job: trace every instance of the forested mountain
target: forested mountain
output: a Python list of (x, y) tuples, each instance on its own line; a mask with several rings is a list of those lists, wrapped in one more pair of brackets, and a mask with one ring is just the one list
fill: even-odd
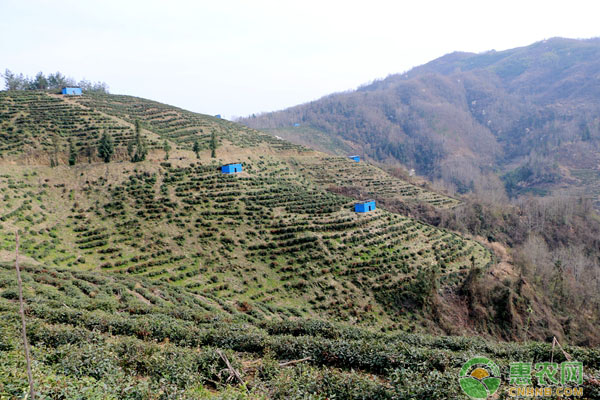
[(399, 163), (443, 184), (446, 188), (460, 192), (499, 190), (506, 189), (510, 196), (530, 192), (540, 194), (567, 189), (571, 195), (590, 197), (599, 205), (600, 179), (600, 39), (578, 40), (554, 38), (520, 48), (476, 54), (458, 52), (449, 54), (402, 74), (397, 74), (361, 87), (355, 91), (333, 94), (315, 101), (281, 111), (245, 118), (241, 122), (255, 128), (262, 129), (284, 138), (336, 154), (359, 153), (373, 160), (394, 164)]

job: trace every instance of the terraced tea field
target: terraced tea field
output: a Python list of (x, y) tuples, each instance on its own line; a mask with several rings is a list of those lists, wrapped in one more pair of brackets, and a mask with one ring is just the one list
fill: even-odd
[(423, 271), (435, 272), (443, 287), (451, 289), (460, 284), (472, 266), (484, 267), (493, 261), (490, 252), (475, 241), (421, 223), (412, 219), (380, 210), (362, 215), (353, 212), (354, 200), (324, 191), (281, 161), (263, 155), (244, 162), (244, 173), (234, 176), (221, 174), (217, 165), (180, 161), (175, 165), (169, 163), (142, 165), (110, 165), (107, 176), (103, 165), (85, 165), (74, 169), (60, 168), (28, 167), (0, 178), (0, 194), (4, 197), (6, 212), (2, 215), (1, 248), (8, 252), (14, 248), (12, 232), (17, 227), (23, 230), (22, 253), (42, 263), (85, 270), (100, 269), (118, 274), (142, 276), (151, 280), (184, 287), (194, 293), (244, 306), (252, 315), (325, 316), (336, 319), (387, 325), (402, 320), (403, 299), (392, 294), (409, 291)]
[(100, 94), (88, 94), (71, 100), (92, 109), (97, 110), (132, 123), (136, 120), (142, 120), (148, 129), (167, 139), (172, 140), (183, 148), (192, 149), (193, 140), (198, 140), (207, 150), (211, 132), (218, 132), (219, 140), (226, 141), (240, 148), (249, 148), (261, 146), (266, 146), (278, 151), (290, 150), (303, 151), (302, 147), (283, 140), (279, 140), (270, 135), (214, 117), (190, 112), (182, 109), (149, 100), (128, 96)]
[(331, 186), (356, 187), (372, 196), (407, 201), (427, 202), (437, 208), (448, 208), (458, 204), (457, 200), (426, 190), (393, 177), (378, 168), (365, 163), (353, 164), (343, 157), (330, 157), (252, 129), (217, 118), (191, 112), (156, 102), (129, 96), (98, 94), (89, 94), (79, 97), (67, 97), (43, 91), (0, 92), (0, 155), (20, 163), (40, 164), (40, 154), (49, 158), (54, 151), (53, 137), (58, 138), (58, 151), (64, 161), (67, 157), (67, 141), (72, 139), (79, 154), (79, 162), (86, 162), (88, 148), (95, 148), (101, 134), (106, 131), (114, 138), (117, 150), (116, 159), (127, 159), (126, 146), (133, 138), (135, 121), (140, 121), (151, 150), (161, 148), (160, 141), (165, 139), (173, 143), (174, 148), (190, 151), (197, 140), (202, 152), (208, 152), (212, 133), (216, 135), (217, 145), (223, 149), (218, 156), (226, 162), (237, 161), (229, 153), (268, 154), (289, 162), (295, 168), (300, 165), (300, 174), (324, 188)]
[[(4, 155), (15, 155), (28, 152), (52, 149), (52, 136), (56, 135), (62, 139), (72, 139), (76, 147), (82, 148), (90, 144), (95, 144), (103, 131), (110, 133), (114, 139), (117, 146), (126, 146), (128, 141), (133, 139), (134, 132), (131, 126), (90, 109), (78, 106), (64, 100), (58, 96), (53, 96), (41, 91), (37, 92), (0, 92), (0, 152)], [(62, 143), (62, 147), (66, 147), (66, 143)], [(155, 141), (150, 145), (156, 145)]]
[(367, 196), (395, 200), (425, 203), (429, 204), (436, 208), (451, 208), (459, 204), (459, 200), (437, 193), (433, 192), (391, 176), (380, 169), (363, 161), (359, 163), (353, 162), (346, 157), (341, 157), (325, 156), (327, 157), (309, 159), (305, 157), (293, 160), (300, 173), (324, 188), (333, 186), (351, 188), (357, 188), (364, 192)]
[[(515, 360), (530, 360), (534, 363), (547, 361), (553, 352), (550, 344), (532, 343), (522, 344), (494, 343), (478, 338), (438, 337), (405, 333), (379, 333), (350, 326), (319, 321), (295, 320), (271, 321), (251, 316), (181, 288), (142, 278), (98, 272), (79, 272), (71, 269), (26, 265), (23, 272), (28, 321), (28, 336), (32, 346), (33, 372), (37, 393), (45, 398), (158, 399), (307, 399), (341, 398), (346, 399), (467, 399), (458, 386), (457, 376), (462, 365), (473, 356), (487, 356), (500, 366), (504, 378), (509, 375), (509, 363)], [(23, 351), (19, 335), (20, 324), (13, 264), (0, 264), (0, 396), (7, 398), (22, 398), (27, 388)], [(564, 350), (585, 364), (584, 395), (591, 399), (600, 397), (599, 372), (600, 352), (596, 349), (568, 347)], [(554, 353), (554, 362), (565, 361), (563, 353)], [(507, 396), (507, 388), (501, 387), (501, 396)], [(304, 360), (286, 364), (287, 360)]]
[[(485, 271), (496, 262), (491, 252), (477, 241), (380, 208), (368, 213), (354, 213), (356, 199), (334, 193), (332, 188), (345, 188), (364, 196), (428, 204), (436, 208), (455, 208), (459, 201), (394, 178), (377, 167), (319, 153), (227, 121), (130, 96), (92, 95), (68, 99), (49, 92), (0, 92), (0, 399), (23, 398), (25, 382), (13, 266), (16, 230), (20, 231), (28, 333), (33, 346), (34, 374), (40, 392), (48, 398), (170, 399), (175, 398), (353, 399), (458, 398), (462, 396), (455, 377), (459, 366), (472, 355), (491, 355), (500, 363), (515, 357), (547, 358), (550, 347), (542, 344), (500, 345), (474, 339), (421, 336), (432, 326), (427, 311), (436, 295), (456, 294), (471, 271)], [(105, 130), (115, 138), (117, 158), (108, 164), (85, 158), (85, 151)], [(134, 121), (140, 121), (151, 148), (146, 162), (129, 163), (126, 147), (134, 134)], [(588, 373), (597, 375), (598, 351), (590, 349), (569, 348), (591, 367)], [(76, 165), (66, 166), (66, 139), (74, 140), (78, 156)], [(231, 176), (220, 173), (221, 164), (241, 162), (244, 171)], [(48, 154), (58, 151), (60, 163), (54, 169), (48, 166)], [(168, 161), (162, 148), (165, 139), (174, 148)], [(209, 156), (211, 136), (217, 139), (216, 157)], [(196, 139), (201, 147), (197, 155), (191, 150)], [(593, 382), (585, 383), (591, 394), (597, 388)], [(57, 151), (52, 137), (62, 140)]]

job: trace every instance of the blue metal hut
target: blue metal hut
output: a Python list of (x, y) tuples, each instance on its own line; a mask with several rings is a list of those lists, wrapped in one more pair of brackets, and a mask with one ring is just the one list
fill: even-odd
[(360, 156), (356, 155), (352, 155), (354, 156), (349, 156), (349, 158), (356, 162), (360, 162)]
[(64, 95), (82, 95), (82, 89), (78, 87), (63, 87), (61, 93)]
[(221, 172), (225, 174), (232, 174), (240, 172), (242, 172), (242, 164), (240, 163), (232, 163), (234, 164), (229, 164), (221, 166)]
[(363, 213), (375, 210), (376, 209), (375, 200), (366, 200), (368, 201), (360, 202), (355, 204), (355, 212), (359, 213)]

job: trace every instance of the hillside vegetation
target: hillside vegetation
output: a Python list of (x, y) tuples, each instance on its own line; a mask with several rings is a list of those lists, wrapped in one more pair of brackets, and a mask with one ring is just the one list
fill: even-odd
[[(499, 344), (476, 338), (438, 337), (405, 333), (378, 333), (363, 329), (320, 321), (255, 319), (237, 311), (224, 309), (185, 289), (141, 278), (96, 272), (92, 273), (60, 268), (27, 266), (24, 272), (29, 321), (28, 334), (33, 347), (34, 375), (38, 390), (48, 398), (139, 399), (206, 398), (324, 399), (328, 398), (361, 399), (466, 398), (460, 391), (457, 378), (460, 367), (471, 357), (485, 355), (494, 359), (508, 375), (508, 363), (515, 360), (547, 361), (553, 352), (550, 344)], [(4, 396), (20, 398), (26, 386), (23, 353), (19, 340), (19, 324), (12, 264), (0, 267), (0, 392)], [(600, 366), (600, 354), (597, 349), (567, 347), (566, 351), (588, 366)], [(598, 398), (600, 391), (594, 368), (586, 367), (585, 393), (588, 398)], [(298, 360), (309, 357), (308, 362), (286, 365), (277, 360)], [(239, 384), (224, 358), (242, 377), (244, 384)], [(562, 353), (555, 353), (554, 361), (565, 361)]]
[[(525, 295), (514, 295), (509, 282), (496, 282), (490, 287), (494, 304), (472, 317), (488, 319), (485, 324), (469, 326), (469, 304), (456, 305), (477, 293), (477, 276), (496, 276), (500, 268), (497, 257), (482, 241), (381, 208), (363, 215), (352, 212), (356, 198), (376, 197), (380, 202), (399, 203), (440, 212), (458, 212), (460, 201), (391, 176), (375, 166), (326, 155), (233, 123), (139, 98), (99, 94), (67, 98), (48, 91), (0, 92), (1, 131), (0, 208), (0, 397), (23, 398), (26, 388), (23, 351), (20, 338), (14, 267), (15, 231), (20, 231), (27, 320), (38, 390), (49, 398), (95, 398), (136, 399), (203, 398), (348, 399), (462, 398), (456, 377), (461, 365), (473, 355), (487, 354), (506, 367), (509, 359), (548, 360), (552, 353), (549, 343), (497, 344), (491, 338), (546, 338), (554, 333), (552, 326), (525, 332), (513, 323), (525, 313)], [(597, 393), (598, 349), (568, 347), (586, 366), (586, 393)], [(144, 162), (131, 162), (127, 148), (135, 136), (136, 120), (151, 150)], [(116, 148), (111, 162), (102, 163), (96, 151), (101, 134), (113, 136)], [(595, 343), (595, 333), (586, 336), (584, 326), (558, 335), (581, 344)], [(221, 164), (241, 161), (244, 171), (231, 177), (220, 172)], [(426, 334), (481, 333), (490, 339), (432, 336)], [(216, 138), (216, 158), (211, 157), (211, 138)], [(67, 166), (73, 144), (76, 164)], [(173, 149), (165, 161), (164, 141)], [(198, 157), (192, 149), (198, 141)]]
[(333, 94), (315, 101), (280, 111), (241, 119), (244, 124), (333, 154), (356, 153), (386, 164), (401, 164), (437, 181), (453, 193), (506, 191), (510, 197), (528, 193), (542, 195), (567, 191), (571, 195), (589, 197), (600, 208), (599, 166), (600, 124), (598, 117), (600, 109), (599, 75), (600, 69), (600, 39), (574, 40), (554, 38), (520, 48), (482, 53), (452, 53), (402, 74), (396, 74), (349, 92)]

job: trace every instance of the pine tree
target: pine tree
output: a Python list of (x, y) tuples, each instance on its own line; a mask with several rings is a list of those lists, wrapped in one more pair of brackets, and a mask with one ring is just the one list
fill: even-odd
[(193, 146), (193, 150), (196, 155), (196, 156), (199, 160), (200, 156), (199, 154), (200, 150), (200, 146), (198, 141), (197, 138), (194, 142)]
[(98, 154), (103, 160), (106, 163), (110, 162), (111, 158), (114, 153), (114, 144), (111, 136), (105, 131), (104, 132), (99, 143), (98, 150)]
[[(147, 147), (145, 141), (141, 135), (141, 125), (139, 120), (135, 120), (135, 130), (136, 134), (135, 141), (135, 151), (132, 157), (130, 153), (130, 157), (132, 162), (140, 162), (145, 160), (147, 155)], [(129, 146), (128, 149), (129, 152)]]
[(164, 140), (163, 147), (164, 152), (165, 150), (165, 160), (168, 160), (169, 158), (169, 153), (171, 149), (171, 147), (167, 140)]
[(74, 144), (72, 140), (69, 140), (69, 165), (74, 166), (76, 163), (77, 152)]
[(216, 152), (217, 144), (216, 135), (214, 131), (212, 131), (211, 136), (210, 146), (211, 152), (211, 158), (216, 158)]
[(145, 142), (141, 137), (141, 135), (136, 135), (135, 153), (132, 160), (134, 162), (140, 162), (145, 160), (147, 155), (147, 148)]

